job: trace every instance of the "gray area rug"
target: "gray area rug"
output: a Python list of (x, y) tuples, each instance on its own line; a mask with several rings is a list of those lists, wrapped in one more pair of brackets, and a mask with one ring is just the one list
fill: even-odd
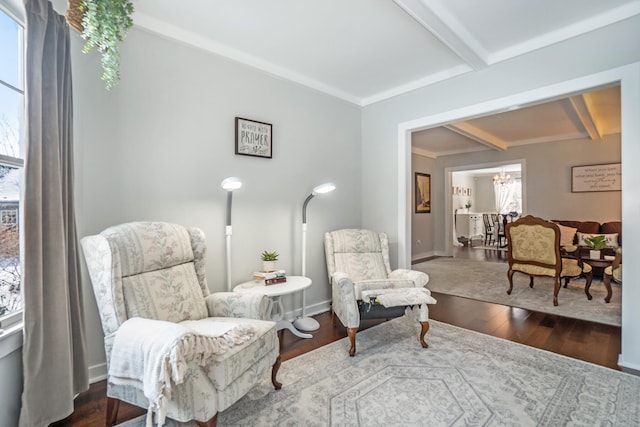
[[(429, 349), (423, 349), (418, 342), (418, 323), (401, 317), (358, 333), (357, 338), (358, 349), (355, 358), (348, 357), (348, 339), (343, 339), (283, 363), (278, 377), (284, 387), (276, 392), (266, 376), (248, 395), (219, 415), (218, 426), (567, 426), (640, 426), (640, 378), (617, 371), (434, 321), (427, 335)], [(143, 419), (135, 419), (126, 426), (143, 426)]]
[(590, 290), (593, 299), (589, 301), (584, 293), (585, 279), (572, 279), (567, 288), (561, 288), (558, 297), (559, 306), (553, 307), (553, 278), (535, 277), (533, 289), (529, 287), (529, 277), (519, 273), (514, 274), (512, 295), (507, 295), (508, 284), (507, 275), (508, 263), (448, 258), (437, 258), (411, 266), (413, 269), (426, 272), (430, 278), (427, 287), (432, 291), (511, 306), (617, 326), (621, 325), (621, 286), (612, 283), (613, 294), (610, 303), (605, 303), (606, 290), (600, 279), (594, 278)]

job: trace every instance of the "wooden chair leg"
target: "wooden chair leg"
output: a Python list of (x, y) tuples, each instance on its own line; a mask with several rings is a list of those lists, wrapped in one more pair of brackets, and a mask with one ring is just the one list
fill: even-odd
[(514, 272), (513, 270), (509, 270), (507, 274), (508, 279), (509, 283), (509, 287), (507, 291), (507, 294), (510, 295), (512, 291), (513, 285), (513, 281), (512, 279)]
[(585, 273), (584, 275), (586, 279), (585, 288), (585, 293), (587, 296), (588, 300), (592, 300), (592, 296), (589, 291), (592, 281), (593, 276), (592, 272), (588, 272), (590, 273)]
[(106, 421), (106, 427), (115, 426), (120, 403), (120, 400), (112, 397), (107, 397)]
[(276, 380), (277, 373), (281, 365), (281, 357), (279, 354), (272, 368), (272, 372), (271, 379), (275, 389), (280, 390), (282, 386), (282, 384)]
[(561, 287), (561, 279), (558, 277), (555, 278), (554, 287), (554, 297), (553, 302), (554, 306), (558, 306), (558, 297), (559, 291)]
[(218, 413), (216, 413), (210, 420), (206, 421), (195, 421), (197, 426), (200, 427), (215, 427), (217, 423), (217, 419)]
[(605, 274), (604, 276), (603, 283), (607, 291), (607, 295), (605, 298), (605, 302), (608, 303), (610, 302), (612, 295), (612, 290), (611, 285), (612, 275)]
[(430, 325), (428, 321), (422, 321), (420, 322), (421, 326), (421, 330), (419, 338), (419, 340), (423, 348), (428, 348), (428, 345), (424, 339), (424, 337), (429, 329)]
[(350, 357), (354, 357), (356, 350), (356, 335), (358, 328), (347, 328), (347, 334), (349, 338), (351, 345), (351, 346), (349, 350), (349, 355)]

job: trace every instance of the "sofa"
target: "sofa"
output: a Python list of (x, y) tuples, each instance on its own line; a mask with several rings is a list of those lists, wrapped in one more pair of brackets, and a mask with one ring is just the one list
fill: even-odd
[[(622, 246), (622, 234), (621, 221), (611, 221), (603, 223), (592, 221), (557, 220), (551, 220), (554, 222), (565, 227), (576, 229), (573, 239), (573, 245), (581, 245), (579, 233), (586, 234), (597, 234), (610, 235), (617, 234), (617, 245), (610, 241), (609, 242), (608, 246), (613, 247)], [(564, 229), (561, 226), (561, 232), (569, 233), (562, 237), (570, 236), (571, 230)]]

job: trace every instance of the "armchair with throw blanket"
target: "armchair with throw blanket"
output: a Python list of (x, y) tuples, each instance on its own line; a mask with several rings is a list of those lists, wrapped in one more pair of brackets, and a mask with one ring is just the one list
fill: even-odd
[(356, 335), (361, 319), (388, 318), (400, 316), (404, 314), (413, 316), (422, 324), (419, 340), (424, 349), (428, 347), (424, 337), (429, 327), (428, 304), (435, 304), (436, 301), (425, 286), (429, 279), (428, 275), (422, 272), (404, 269), (390, 270), (388, 239), (386, 234), (369, 230), (353, 229), (344, 229), (325, 233), (324, 240), (326, 259), (329, 277), (332, 288), (332, 299), (333, 321), (338, 317), (347, 330), (351, 345), (349, 355), (354, 357), (356, 350)]
[(108, 228), (99, 234), (86, 237), (81, 241), (102, 322), (107, 364), (107, 425), (115, 424), (119, 402), (124, 401), (148, 409), (148, 418), (155, 414), (157, 425), (163, 425), (165, 416), (181, 422), (194, 421), (200, 426), (215, 426), (218, 413), (223, 411), (245, 395), (268, 370), (272, 369), (271, 379), (277, 390), (281, 386), (275, 379), (280, 364), (279, 343), (274, 322), (265, 320), (268, 301), (265, 296), (230, 293), (210, 293), (205, 276), (205, 237), (201, 230), (163, 222), (132, 222)]

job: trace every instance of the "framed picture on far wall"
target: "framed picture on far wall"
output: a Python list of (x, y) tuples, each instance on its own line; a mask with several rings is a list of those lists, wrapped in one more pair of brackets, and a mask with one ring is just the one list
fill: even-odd
[(416, 172), (415, 175), (415, 213), (431, 213), (430, 196), (430, 175)]

